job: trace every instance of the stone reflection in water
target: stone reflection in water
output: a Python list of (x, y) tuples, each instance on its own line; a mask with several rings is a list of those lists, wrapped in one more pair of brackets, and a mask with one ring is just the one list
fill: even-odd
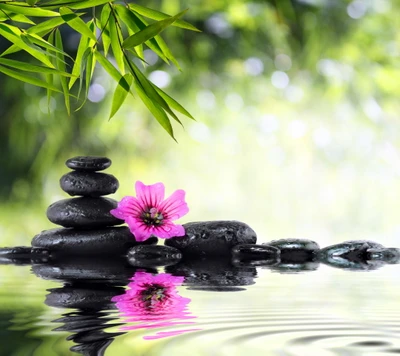
[(192, 290), (215, 291), (235, 291), (246, 290), (241, 286), (247, 286), (255, 283), (254, 279), (257, 275), (256, 269), (252, 266), (237, 266), (233, 265), (229, 257), (220, 258), (192, 259), (194, 260), (186, 259), (175, 265), (167, 267), (166, 271), (176, 276), (181, 276), (185, 277), (185, 284)]
[[(178, 325), (194, 324), (194, 321), (188, 321), (197, 317), (189, 313), (188, 306), (190, 299), (179, 295), (177, 289), (184, 281), (184, 277), (179, 277), (166, 273), (156, 275), (144, 272), (136, 272), (128, 286), (126, 292), (120, 295), (113, 297), (124, 321), (133, 324), (121, 327), (124, 330), (131, 330), (160, 328)], [(191, 328), (171, 331), (161, 331), (151, 336), (144, 336), (144, 339), (156, 339), (181, 334), (185, 332), (200, 330)]]
[(74, 333), (66, 339), (77, 343), (70, 350), (86, 356), (102, 356), (115, 337), (125, 332), (111, 333), (103, 330), (113, 326), (118, 326), (122, 323), (111, 323), (118, 318), (112, 318), (105, 310), (117, 309), (112, 298), (125, 292), (124, 285), (128, 284), (130, 277), (138, 270), (128, 264), (125, 258), (81, 258), (74, 255), (68, 258), (51, 260), (47, 263), (33, 265), (32, 270), (37, 276), (46, 279), (61, 281), (65, 283), (62, 287), (50, 289), (44, 304), (54, 307), (74, 309), (74, 312), (64, 314), (62, 318), (53, 321), (57, 323), (62, 323), (63, 325), (53, 330), (58, 331), (66, 331)]

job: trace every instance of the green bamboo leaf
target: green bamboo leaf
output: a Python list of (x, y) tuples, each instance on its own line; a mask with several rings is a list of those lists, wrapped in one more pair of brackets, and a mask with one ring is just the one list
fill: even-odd
[(26, 0), (27, 4), (31, 6), (34, 6), (36, 4), (37, 0)]
[(152, 83), (154, 88), (157, 92), (166, 102), (169, 106), (177, 111), (190, 118), (191, 119), (196, 121), (192, 115), (183, 107), (171, 97), (155, 85)]
[(109, 5), (105, 5), (102, 10), (100, 24), (101, 22), (101, 33), (103, 44), (103, 48), (105, 55), (106, 57), (111, 43), (109, 27), (109, 21), (111, 13), (111, 9)]
[(115, 81), (118, 82), (123, 78), (121, 74), (120, 73), (108, 59), (99, 52), (100, 51), (95, 50), (94, 54), (96, 59), (99, 63)]
[(111, 42), (111, 46), (113, 53), (115, 59), (118, 67), (123, 74), (125, 72), (124, 63), (124, 54), (120, 44), (123, 37), (117, 23), (116, 22), (114, 15), (112, 15), (109, 19), (109, 29)]
[[(57, 66), (56, 64), (57, 69), (63, 72), (67, 71), (66, 70), (66, 66), (63, 53), (64, 53), (63, 46), (62, 38), (59, 29), (56, 29), (55, 34), (55, 45), (59, 50), (60, 51), (56, 53), (57, 60), (56, 61)], [(63, 89), (65, 105), (67, 110), (68, 115), (70, 115), (70, 103), (69, 90), (67, 80), (67, 78), (62, 76), (60, 77), (61, 85), (62, 89)]]
[(2, 22), (11, 19), (15, 22), (26, 23), (33, 25), (35, 25), (35, 22), (34, 22), (30, 19), (24, 15), (20, 14), (16, 14), (0, 12), (0, 21)]
[(139, 83), (135, 80), (133, 84), (140, 97), (142, 101), (157, 120), (172, 138), (176, 141), (173, 132), (172, 126), (170, 121), (168, 117), (160, 105), (149, 98)]
[(51, 68), (18, 61), (9, 59), (1, 58), (0, 59), (0, 64), (12, 68), (30, 72), (46, 74), (53, 74), (68, 77), (72, 77), (72, 75), (66, 72), (63, 72), (56, 69)]
[(85, 36), (82, 35), (79, 43), (77, 52), (71, 74), (74, 76), (70, 79), (69, 86), (70, 90), (78, 78), (82, 81), (81, 72), (81, 67), (84, 53), (88, 48), (89, 38)]
[(155, 42), (156, 41), (164, 55), (168, 59), (181, 71), (181, 68), (175, 57), (174, 57), (169, 48), (161, 37), (161, 36), (158, 35), (154, 37)]
[(167, 103), (158, 93), (154, 88), (155, 85), (149, 81), (137, 67), (133, 62), (130, 62), (129, 65), (131, 72), (137, 81), (141, 86), (145, 92), (148, 97), (152, 100), (157, 103), (169, 114), (179, 123), (183, 126), (181, 122), (176, 115), (171, 109)]
[[(50, 108), (51, 102), (51, 100), (53, 92), (50, 88), (47, 88), (47, 103), (48, 113), (50, 116), (51, 112)], [(50, 85), (54, 85), (54, 75), (48, 74), (47, 73), (45, 77), (46, 79), (46, 83), (48, 83)], [(54, 31), (52, 31), (48, 37), (48, 42), (52, 44), (54, 44)], [(49, 50), (46, 51), (49, 52)]]
[[(47, 66), (53, 68), (54, 67), (48, 58), (39, 47), (32, 45), (27, 44), (21, 37), (21, 31), (17, 27), (2, 23), (0, 23), (0, 35), (2, 36), (21, 49), (27, 52)], [(1, 56), (5, 55), (4, 51)]]
[[(127, 96), (127, 95), (130, 91), (130, 86), (132, 85), (133, 79), (132, 75), (129, 72), (122, 77), (120, 81), (119, 81), (114, 93), (112, 103), (109, 119), (111, 119), (116, 113), (118, 111), (125, 100)], [(129, 84), (128, 88), (125, 84)]]
[[(64, 21), (62, 17), (57, 17), (59, 18), (53, 18), (42, 22), (38, 24), (27, 29), (27, 32), (33, 34), (33, 33), (37, 34), (41, 36), (48, 33), (49, 31), (54, 29), (56, 27), (64, 23)], [(76, 14), (77, 16), (81, 16), (83, 14)]]
[(13, 1), (12, 3), (8, 2), (7, 4), (5, 3), (1, 3), (0, 1), (0, 10), (28, 16), (39, 17), (57, 17), (61, 15), (57, 12), (40, 8), (38, 7), (34, 7), (30, 6), (26, 3)]
[(96, 37), (84, 21), (71, 10), (68, 8), (64, 7), (60, 7), (60, 12), (61, 16), (68, 25), (75, 30), (81, 34), (95, 41), (97, 41)]
[[(133, 13), (126, 7), (122, 5), (115, 5), (115, 9), (120, 19), (121, 19), (128, 29), (129, 33), (133, 35), (133, 34), (138, 32), (141, 30), (140, 29), (136, 23), (136, 19), (134, 17)], [(140, 45), (136, 46), (135, 49), (135, 55), (139, 58), (144, 61), (143, 46), (141, 43)], [(143, 28), (145, 27), (144, 25)]]
[(45, 7), (49, 9), (57, 9), (62, 6), (67, 6), (70, 8), (75, 10), (80, 9), (89, 9), (98, 6), (113, 2), (114, 0), (90, 0), (86, 1), (78, 0), (54, 0), (52, 1), (47, 1), (41, 4), (41, 8)]
[(30, 75), (18, 72), (6, 67), (0, 65), (0, 71), (8, 76), (22, 81), (33, 85), (45, 88), (50, 89), (53, 91), (60, 92), (56, 87), (42, 80)]
[(86, 93), (85, 97), (87, 98), (87, 96), (89, 91), (90, 85), (94, 71), (96, 60), (94, 55), (94, 51), (95, 50), (91, 49), (88, 55), (86, 63), (86, 72), (85, 79)]
[[(79, 98), (80, 97), (83, 85), (84, 80), (85, 82), (86, 76), (84, 75), (85, 73), (86, 67), (90, 53), (92, 52), (92, 48), (88, 47), (84, 52), (82, 56), (81, 64), (80, 68), (79, 83), (79, 88), (77, 97)], [(83, 102), (83, 104), (86, 100), (86, 97)]]
[[(164, 13), (148, 8), (138, 5), (134, 3), (129, 3), (128, 7), (139, 14), (151, 19), (159, 21), (162, 20), (169, 18), (171, 16)], [(177, 27), (198, 32), (202, 32), (201, 31), (191, 24), (185, 21), (181, 20), (177, 20), (171, 25)]]
[[(129, 15), (132, 20), (131, 24), (132, 28), (135, 33), (145, 29), (148, 25), (148, 23), (142, 18), (138, 15), (133, 12), (129, 11)], [(169, 60), (167, 59), (157, 43), (154, 38), (152, 38), (144, 43), (166, 63), (169, 64)], [(134, 26), (136, 23), (136, 29)]]
[(148, 26), (144, 29), (127, 38), (123, 43), (123, 48), (131, 48), (143, 43), (157, 35), (186, 13), (187, 10), (185, 10), (180, 13), (167, 19), (159, 21)]
[(48, 54), (51, 56), (54, 54), (51, 52), (55, 52), (61, 54), (62, 56), (66, 56), (71, 59), (73, 58), (66, 53), (50, 43), (39, 36), (35, 34), (30, 34), (26, 32), (21, 34), (23, 35), (21, 36), (26, 36), (29, 40), (30, 42), (35, 44), (48, 50)]

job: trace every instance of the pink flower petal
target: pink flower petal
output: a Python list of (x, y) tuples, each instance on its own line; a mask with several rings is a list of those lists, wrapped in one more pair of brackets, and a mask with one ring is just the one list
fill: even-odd
[(172, 195), (162, 202), (159, 206), (159, 211), (166, 215), (168, 220), (175, 220), (183, 216), (188, 213), (189, 209), (185, 201), (184, 202), (185, 196), (185, 190), (176, 190)]
[(143, 223), (142, 221), (131, 216), (127, 216), (126, 222), (128, 225), (130, 230), (135, 237), (136, 241), (141, 242), (145, 241), (146, 240), (152, 236), (153, 232), (152, 226), (148, 226)]
[(129, 216), (140, 216), (144, 208), (143, 207), (140, 201), (135, 198), (136, 197), (126, 196), (118, 203), (118, 207), (117, 208), (110, 211), (111, 214), (116, 217), (125, 220)]
[(184, 236), (185, 235), (185, 231), (182, 225), (176, 225), (170, 222), (156, 228), (154, 234), (158, 237), (163, 239), (167, 239), (167, 238)]
[(163, 183), (156, 183), (152, 185), (144, 185), (141, 181), (137, 181), (135, 185), (137, 199), (146, 207), (150, 208), (152, 207), (156, 207), (163, 201), (165, 193), (165, 189)]

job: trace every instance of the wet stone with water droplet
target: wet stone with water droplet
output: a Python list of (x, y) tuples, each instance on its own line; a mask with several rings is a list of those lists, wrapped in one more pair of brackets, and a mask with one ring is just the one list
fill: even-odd
[(173, 247), (160, 245), (147, 245), (139, 245), (131, 248), (128, 253), (127, 257), (130, 264), (134, 266), (141, 267), (152, 267), (173, 265), (179, 262), (182, 257), (182, 253), (177, 249)]
[(71, 169), (79, 171), (99, 171), (107, 169), (111, 165), (111, 161), (108, 157), (86, 156), (78, 156), (68, 159), (66, 162), (66, 166)]
[[(68, 254), (85, 255), (118, 255), (126, 254), (129, 248), (139, 244), (132, 235), (128, 227), (113, 227), (90, 230), (66, 229), (62, 228), (49, 230), (46, 230), (35, 236), (32, 242), (32, 247), (38, 247), (47, 249), (56, 255)], [(151, 238), (142, 243), (145, 244), (153, 244), (157, 242), (158, 238)]]
[(110, 210), (115, 209), (118, 204), (115, 200), (108, 198), (101, 198), (81, 197), (61, 200), (50, 205), (47, 211), (47, 216), (50, 221), (60, 226), (85, 229), (90, 228), (95, 228), (118, 225), (122, 224), (123, 220), (118, 219), (110, 214)]
[(63, 191), (72, 196), (81, 196), (98, 197), (115, 193), (119, 186), (118, 180), (112, 175), (104, 173), (73, 171), (62, 176), (60, 180), (60, 185)]
[(400, 249), (396, 248), (371, 248), (366, 251), (367, 257), (366, 255), (367, 260), (377, 261), (381, 261), (390, 264), (395, 264), (400, 263)]
[(232, 256), (234, 259), (247, 260), (271, 260), (275, 261), (279, 260), (280, 256), (280, 250), (275, 247), (267, 245), (245, 244), (241, 244), (233, 247), (232, 250)]
[(376, 269), (382, 266), (384, 262), (377, 260), (370, 259), (367, 251), (371, 249), (380, 249), (384, 248), (383, 245), (367, 240), (353, 240), (333, 245), (320, 250), (318, 254), (318, 259), (322, 262), (332, 267), (354, 270), (371, 270)]
[(165, 245), (174, 247), (180, 250), (184, 256), (188, 255), (199, 256), (230, 256), (232, 248), (239, 244), (256, 244), (256, 233), (247, 224), (237, 221), (206, 221), (204, 222), (191, 222), (183, 225), (185, 229), (185, 236), (171, 238), (165, 241)]
[(282, 239), (278, 240), (274, 240), (263, 245), (271, 246), (280, 249), (280, 258), (282, 263), (290, 263), (288, 264), (296, 263), (301, 263), (314, 260), (317, 252), (319, 251), (319, 245), (314, 241), (309, 240), (305, 239)]

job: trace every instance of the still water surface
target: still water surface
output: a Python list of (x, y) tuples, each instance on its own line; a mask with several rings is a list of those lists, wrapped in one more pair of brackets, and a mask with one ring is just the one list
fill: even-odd
[[(316, 270), (290, 273), (263, 268), (236, 267), (232, 269), (221, 263), (182, 268), (170, 267), (144, 271), (101, 260), (93, 262), (70, 262), (20, 266), (0, 265), (0, 356), (86, 355), (90, 356), (107, 355), (129, 356), (136, 355), (229, 355), (320, 356), (391, 355), (400, 354), (400, 294), (399, 279), (400, 265), (386, 265), (379, 269), (366, 272), (337, 269), (322, 265)], [(138, 290), (138, 277), (147, 278), (148, 286), (155, 277), (164, 274), (146, 291)], [(129, 296), (127, 303), (111, 301), (116, 295)], [(127, 289), (140, 294), (139, 301), (126, 294)], [(179, 276), (185, 277), (182, 285), (179, 281)]]

